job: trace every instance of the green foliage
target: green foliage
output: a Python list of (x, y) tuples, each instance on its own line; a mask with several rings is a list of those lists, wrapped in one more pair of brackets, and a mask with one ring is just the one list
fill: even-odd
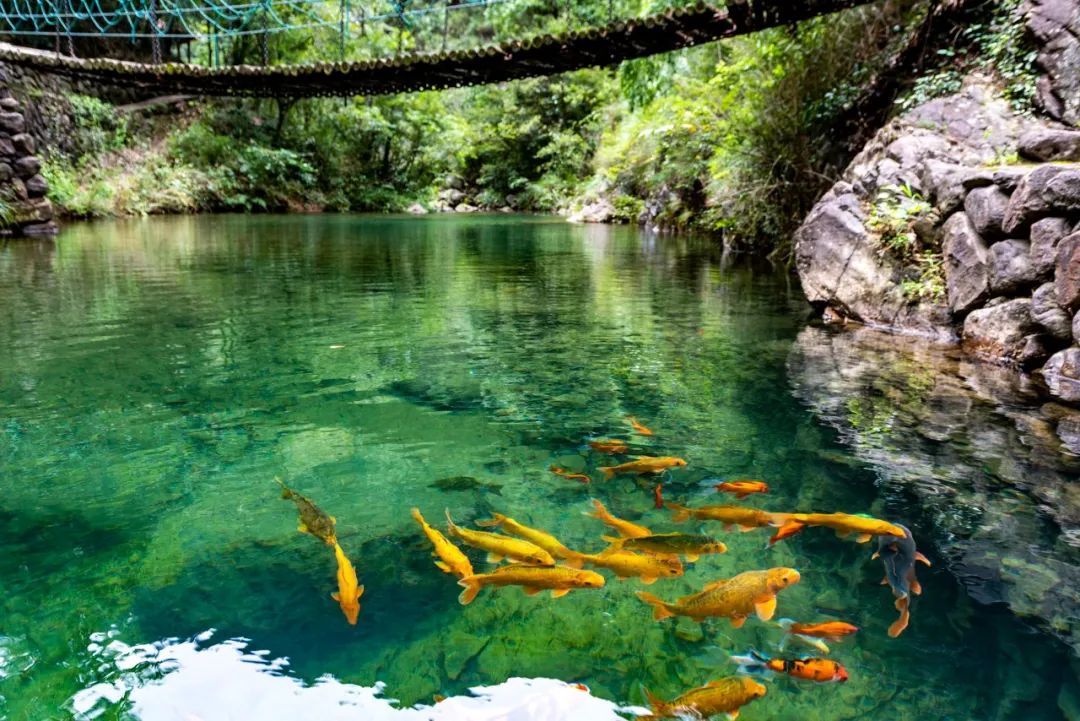
[(919, 194), (905, 184), (900, 186), (889, 185), (880, 189), (869, 212), (866, 225), (876, 235), (881, 248), (899, 260), (908, 274), (901, 282), (901, 289), (906, 297), (915, 300), (942, 301), (945, 296), (944, 272), (941, 249), (933, 233), (919, 232), (920, 223), (926, 228), (932, 227), (935, 219), (935, 212), (931, 204)]
[(995, 74), (1001, 81), (1003, 95), (1019, 112), (1030, 112), (1034, 107), (1038, 72), (1036, 64), (1037, 52), (1026, 32), (1022, 0), (998, 0), (992, 4), (987, 22), (969, 24), (963, 29), (956, 47), (944, 48), (936, 50), (937, 68), (917, 79), (911, 89), (897, 100), (898, 109), (905, 111), (933, 98), (955, 93), (960, 89), (963, 75), (974, 70), (981, 70)]
[(94, 155), (122, 149), (126, 145), (129, 138), (128, 117), (117, 112), (113, 106), (94, 97), (76, 94), (72, 94), (66, 97), (70, 105), (74, 128), (74, 136), (76, 151), (78, 155)]

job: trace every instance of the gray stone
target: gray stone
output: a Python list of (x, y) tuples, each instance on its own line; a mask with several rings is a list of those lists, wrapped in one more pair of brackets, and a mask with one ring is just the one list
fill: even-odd
[(995, 306), (974, 310), (966, 317), (963, 328), (962, 346), (965, 351), (983, 360), (1019, 365), (1024, 355), (1030, 336), (1038, 333), (1039, 329), (1031, 314), (1031, 299), (1014, 299)]
[(1027, 228), (1031, 222), (1047, 215), (1072, 213), (1080, 209), (1080, 169), (1069, 166), (1045, 165), (1036, 169), (1024, 177), (1010, 199), (1003, 223), (1003, 228), (1006, 233), (1012, 234)]
[(474, 213), (479, 211), (478, 207), (466, 203), (462, 203), (454, 207), (454, 212), (459, 213)]
[(44, 177), (39, 174), (31, 177), (24, 182), (28, 196), (32, 198), (42, 197), (46, 195), (48, 191), (48, 184)]
[(1027, 371), (1031, 371), (1041, 367), (1050, 355), (1050, 350), (1048, 340), (1052, 340), (1042, 334), (1031, 334), (1025, 338), (1017, 360), (1018, 366)]
[(10, 192), (14, 200), (24, 201), (30, 199), (23, 180), (17, 177), (12, 177), (10, 180)]
[(10, 180), (13, 176), (13, 170), (9, 164), (5, 162), (0, 162), (0, 182), (6, 182)]
[[(428, 213), (428, 211), (422, 204), (418, 203), (414, 203), (406, 208), (406, 212), (413, 215), (423, 215)], [(30, 188), (30, 181), (27, 181), (28, 191)]]
[(991, 175), (966, 166), (935, 160), (929, 160), (924, 163), (922, 177), (922, 186), (930, 199), (943, 215), (948, 215), (960, 207), (969, 188), (967, 183), (976, 182), (980, 183), (970, 187), (978, 187), (993, 184)]
[(1036, 283), (1036, 275), (1030, 260), (1030, 248), (1027, 242), (1019, 240), (1006, 240), (993, 244), (990, 249), (991, 262), (990, 291), (996, 295), (1016, 295), (1025, 291)]
[(15, 157), (16, 153), (14, 144), (11, 139), (4, 136), (0, 136), (0, 157), (6, 160), (10, 160)]
[(18, 176), (24, 178), (29, 178), (39, 173), (41, 169), (41, 164), (37, 157), (33, 156), (25, 156), (15, 161), (13, 167)]
[(59, 227), (54, 221), (50, 220), (45, 222), (28, 224), (21, 227), (19, 231), (22, 235), (30, 237), (43, 237), (56, 235), (59, 231)]
[(1009, 167), (997, 169), (993, 174), (993, 183), (1010, 195), (1018, 187), (1020, 182), (1029, 172), (1029, 168)]
[(18, 113), (4, 112), (0, 112), (0, 131), (13, 135), (23, 133), (25, 129), (25, 120), (22, 114)]
[(447, 176), (444, 184), (447, 189), (459, 190), (459, 191), (464, 189), (464, 180), (459, 176), (452, 174)]
[(1072, 316), (1057, 303), (1054, 283), (1048, 282), (1039, 286), (1032, 295), (1032, 315), (1035, 321), (1041, 325), (1054, 340), (1061, 344), (1068, 344), (1072, 339)]
[(1041, 372), (1044, 381), (1051, 395), (1066, 402), (1073, 403), (1080, 402), (1080, 348), (1072, 347), (1055, 353), (1044, 365)]
[(17, 99), (13, 97), (0, 99), (0, 110), (11, 112), (18, 112), (20, 109), (20, 105)]
[(1058, 304), (1074, 313), (1080, 308), (1080, 233), (1074, 233), (1060, 240), (1058, 245), (1055, 270), (1055, 286)]
[(1080, 160), (1080, 131), (1049, 128), (1043, 128), (1029, 131), (1020, 136), (1018, 147), (1019, 155), (1037, 161), (1067, 161)]
[(455, 189), (445, 189), (439, 192), (438, 198), (451, 206), (455, 206), (462, 203), (466, 198), (465, 192)]
[(35, 198), (13, 203), (14, 224), (21, 226), (44, 223), (53, 219), (53, 208), (48, 198)]
[(15, 152), (21, 155), (31, 155), (35, 153), (36, 149), (36, 143), (33, 137), (26, 133), (20, 133), (11, 137), (11, 142), (14, 148)]
[(607, 223), (612, 221), (615, 216), (615, 206), (605, 197), (591, 203), (587, 204), (568, 218), (569, 222), (582, 223)]
[(966, 214), (959, 211), (950, 217), (942, 228), (944, 264), (948, 305), (951, 312), (956, 315), (962, 315), (981, 305), (989, 297), (990, 255), (988, 247), (972, 226)]
[(976, 231), (987, 240), (992, 240), (1004, 237), (1002, 223), (1009, 204), (1009, 196), (996, 186), (988, 186), (975, 189), (969, 192), (964, 201), (964, 209)]
[(1070, 225), (1065, 219), (1057, 217), (1048, 217), (1031, 224), (1030, 233), (1030, 245), (1031, 261), (1036, 277), (1040, 280), (1048, 280), (1052, 278), (1056, 261), (1057, 246), (1061, 239), (1070, 233)]

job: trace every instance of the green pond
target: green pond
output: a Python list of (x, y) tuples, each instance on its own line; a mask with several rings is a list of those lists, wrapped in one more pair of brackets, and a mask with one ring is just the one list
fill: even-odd
[[(0, 718), (22, 721), (71, 718), (197, 718), (175, 694), (164, 707), (127, 692), (161, 683), (174, 669), (122, 661), (102, 650), (106, 638), (119, 644), (228, 643), (265, 652), (267, 678), (344, 689), (375, 687), (405, 707), (519, 677), (581, 682), (598, 698), (642, 706), (644, 686), (665, 698), (736, 671), (727, 656), (753, 648), (776, 655), (780, 629), (753, 618), (737, 631), (725, 621), (654, 620), (636, 590), (672, 599), (744, 570), (792, 565), (803, 581), (780, 594), (778, 616), (811, 621), (844, 619), (862, 630), (832, 648), (851, 676), (845, 685), (768, 677), (769, 695), (742, 710), (747, 721), (777, 719), (890, 721), (1064, 719), (1072, 658), (1063, 645), (1003, 609), (975, 604), (942, 562), (920, 572), (925, 594), (914, 603), (911, 627), (895, 641), (885, 634), (897, 611), (871, 549), (817, 528), (767, 550), (768, 531), (726, 532), (717, 524), (679, 523), (653, 505), (651, 480), (623, 476), (603, 482), (597, 468), (611, 461), (584, 445), (595, 437), (622, 437), (639, 454), (680, 456), (689, 464), (666, 475), (665, 497), (694, 504), (732, 501), (711, 490), (717, 479), (761, 478), (773, 489), (744, 503), (768, 509), (868, 513), (911, 525), (923, 552), (935, 559), (932, 529), (920, 524), (917, 499), (889, 492), (792, 393), (785, 362), (809, 311), (795, 278), (771, 268), (729, 263), (714, 243), (609, 227), (580, 227), (541, 217), (220, 217), (154, 219), (72, 226), (53, 242), (7, 242), (0, 253)], [(571, 548), (599, 552), (606, 527), (586, 515), (595, 496), (618, 515), (661, 531), (702, 531), (721, 537), (730, 551), (689, 564), (685, 576), (651, 585), (608, 577), (603, 589), (526, 596), (518, 588), (484, 589), (472, 605), (460, 606), (455, 579), (438, 571), (409, 509), (445, 529), (444, 508), (463, 526), (497, 511), (553, 533)], [(296, 508), (279, 497), (278, 476), (337, 518), (338, 538), (366, 587), (358, 626), (349, 626), (329, 593), (336, 589), (334, 553), (297, 529)], [(186, 697), (241, 690), (225, 672)], [(551, 464), (593, 475), (589, 487), (549, 473)], [(655, 430), (650, 438), (629, 432), (628, 414)], [(121, 691), (89, 698), (84, 690), (111, 686)], [(480, 553), (470, 553), (477, 570), (488, 568)]]

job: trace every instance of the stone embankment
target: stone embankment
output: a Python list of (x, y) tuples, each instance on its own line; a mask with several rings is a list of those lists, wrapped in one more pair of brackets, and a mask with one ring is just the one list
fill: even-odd
[(21, 235), (32, 236), (47, 236), (57, 233), (57, 227), (53, 219), (53, 208), (47, 197), (48, 185), (40, 173), (41, 163), (36, 155), (37, 143), (29, 132), (20, 101), (11, 94), (6, 73), (0, 68), (0, 190), (3, 194), (4, 205), (10, 208), (11, 218), (5, 222)]
[[(1017, 115), (995, 92), (989, 78), (969, 77), (961, 93), (927, 102), (898, 117), (878, 132), (811, 212), (796, 235), (797, 268), (807, 297), (829, 320), (852, 320), (901, 333), (959, 342), (969, 356), (1034, 373), (1052, 397), (1070, 403), (1080, 403), (1080, 151), (1080, 89), (1080, 4), (1077, 0), (1033, 0), (1023, 8), (1028, 30), (1039, 49), (1038, 105), (1050, 119)], [(882, 215), (908, 224), (911, 245), (922, 250), (922, 268), (882, 236)]]

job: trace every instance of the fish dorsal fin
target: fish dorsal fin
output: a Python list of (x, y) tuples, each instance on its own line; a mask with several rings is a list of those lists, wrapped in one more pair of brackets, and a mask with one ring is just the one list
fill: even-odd
[(338, 592), (331, 592), (330, 597), (335, 601), (341, 602), (340, 601), (340, 596)]
[(442, 561), (436, 561), (435, 564), (438, 568), (447, 573), (451, 573), (451, 569), (449, 565)]
[(725, 681), (718, 679), (714, 679), (716, 680), (711, 680), (704, 685), (707, 687), (717, 687), (723, 685)]
[(727, 583), (729, 579), (721, 579), (708, 584), (701, 591), (709, 591), (714, 590)]

